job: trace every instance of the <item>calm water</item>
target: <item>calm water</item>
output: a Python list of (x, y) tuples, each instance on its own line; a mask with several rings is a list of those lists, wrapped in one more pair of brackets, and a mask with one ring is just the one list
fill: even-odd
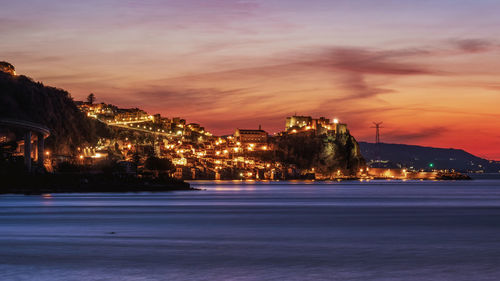
[(468, 280), (500, 280), (500, 180), (478, 180), (467, 182), (389, 182), (314, 184), (301, 183), (275, 184), (195, 183), (206, 191), (164, 193), (31, 196), (0, 195), (0, 280)]

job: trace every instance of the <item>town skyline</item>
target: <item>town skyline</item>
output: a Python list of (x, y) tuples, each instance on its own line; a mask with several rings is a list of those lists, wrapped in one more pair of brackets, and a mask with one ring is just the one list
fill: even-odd
[(152, 114), (159, 113), (165, 116), (179, 116), (203, 125), (216, 135), (231, 134), (235, 128), (257, 128), (260, 123), (269, 133), (283, 129), (283, 117), (297, 114), (337, 118), (348, 124), (352, 134), (360, 141), (374, 141), (373, 121), (385, 121), (380, 137), (383, 142), (459, 148), (489, 159), (500, 159), (499, 115), (497, 108), (500, 103), (498, 76), (500, 69), (498, 31), (489, 27), (500, 23), (495, 13), (500, 3), (486, 1), (469, 1), (407, 2), (379, 1), (376, 5), (367, 1), (313, 1), (307, 4), (296, 1), (173, 1), (85, 2), (29, 1), (5, 3), (0, 15), (2, 23), (0, 35), (9, 39), (1, 43), (2, 59), (15, 64), (17, 72), (31, 77), (48, 85), (67, 89), (76, 100), (84, 100), (89, 93), (95, 93), (99, 102), (111, 103), (123, 107), (140, 107)]

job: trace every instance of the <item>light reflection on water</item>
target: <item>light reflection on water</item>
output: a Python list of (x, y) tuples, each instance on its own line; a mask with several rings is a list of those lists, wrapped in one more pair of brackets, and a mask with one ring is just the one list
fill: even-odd
[(463, 182), (378, 181), (326, 182), (193, 182), (201, 191), (162, 193), (88, 194), (55, 194), (40, 196), (0, 195), (0, 280), (370, 280), (500, 280), (500, 180), (480, 180)]

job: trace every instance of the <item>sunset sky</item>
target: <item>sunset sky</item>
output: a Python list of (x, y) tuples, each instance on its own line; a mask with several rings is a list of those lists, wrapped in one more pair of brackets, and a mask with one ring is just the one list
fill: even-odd
[(332, 1), (258, 0), (234, 1), (226, 0), (205, 1), (199, 0), (153, 1), (147, 0), (9, 1), (1, 0), (0, 17), (0, 59), (14, 64), (17, 71), (45, 84), (68, 90), (76, 100), (82, 100), (92, 91), (100, 102), (112, 103), (122, 107), (137, 107), (169, 117), (180, 116), (203, 125), (214, 134), (230, 134), (237, 128), (257, 128), (260, 123), (270, 134), (284, 129), (285, 117), (293, 114), (335, 117), (348, 124), (352, 134), (360, 141), (374, 141), (373, 121), (384, 121), (380, 139), (384, 142), (459, 148), (489, 159), (500, 159), (500, 1), (496, 0), (359, 0)]

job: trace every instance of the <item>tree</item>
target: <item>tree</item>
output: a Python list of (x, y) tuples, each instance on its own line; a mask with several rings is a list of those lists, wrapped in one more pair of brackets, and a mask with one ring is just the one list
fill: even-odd
[(7, 62), (3, 61), (0, 61), (0, 71), (2, 71), (8, 73), (12, 75), (15, 75), (15, 67), (11, 64)]
[(136, 170), (136, 176), (138, 173), (138, 166), (139, 166), (141, 161), (141, 157), (137, 151), (133, 154), (132, 158), (132, 162), (135, 164)]
[(90, 93), (87, 98), (87, 102), (90, 104), (93, 104), (96, 100), (95, 95), (92, 93)]
[(174, 169), (174, 166), (170, 160), (166, 158), (160, 158), (153, 156), (151, 156), (146, 159), (145, 164), (145, 168), (149, 170), (154, 171), (158, 174), (160, 172), (170, 171)]

